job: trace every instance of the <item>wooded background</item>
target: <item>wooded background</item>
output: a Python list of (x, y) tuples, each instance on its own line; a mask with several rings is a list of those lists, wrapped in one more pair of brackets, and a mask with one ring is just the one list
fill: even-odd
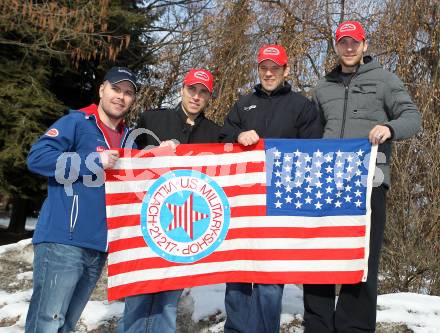
[(48, 126), (70, 108), (78, 108), (97, 101), (97, 90), (104, 74), (113, 65), (126, 66), (138, 72), (142, 86), (134, 110), (129, 117), (131, 122), (141, 110), (177, 104), (183, 74), (191, 67), (209, 68), (215, 76), (215, 97), (209, 107), (208, 117), (221, 124), (230, 107), (240, 94), (250, 91), (257, 81), (256, 56), (258, 48), (265, 43), (281, 43), (288, 51), (291, 70), (289, 79), (297, 90), (309, 95), (311, 89), (335, 63), (334, 30), (342, 20), (353, 19), (361, 21), (365, 28), (370, 45), (368, 52), (402, 79), (423, 116), (423, 130), (416, 138), (394, 144), (392, 187), (389, 193), (387, 227), (381, 267), (380, 286), (382, 292), (409, 291), (440, 295), (440, 120), (439, 100), (440, 6), (438, 0), (238, 0), (114, 1), (110, 0), (88, 1), (83, 0), (45, 1), (0, 0), (0, 193), (2, 201), (11, 203), (11, 223), (8, 231), (19, 233), (24, 230), (24, 218), (39, 208), (45, 195), (46, 180), (27, 171), (25, 162), (30, 146)]

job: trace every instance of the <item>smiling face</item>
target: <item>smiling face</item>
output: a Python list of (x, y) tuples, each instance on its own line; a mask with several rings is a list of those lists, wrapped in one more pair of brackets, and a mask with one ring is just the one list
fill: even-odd
[(133, 84), (128, 81), (122, 81), (115, 84), (105, 81), (100, 87), (99, 92), (100, 100), (98, 110), (100, 118), (107, 126), (113, 127), (112, 125), (118, 124), (128, 112), (135, 99), (135, 90)]
[(182, 106), (185, 112), (190, 118), (195, 119), (196, 116), (205, 109), (208, 104), (211, 94), (207, 88), (202, 84), (198, 83), (193, 85), (184, 85), (181, 90)]
[(366, 41), (358, 41), (350, 37), (343, 37), (337, 42), (336, 47), (337, 55), (338, 53), (340, 63), (342, 67), (342, 71), (348, 73), (356, 71), (357, 66), (362, 63), (363, 55), (367, 51), (368, 45)]
[(258, 71), (260, 82), (264, 90), (268, 92), (272, 92), (281, 85), (282, 85), (289, 72), (289, 68), (287, 65), (281, 66), (270, 60), (263, 60), (258, 66)]

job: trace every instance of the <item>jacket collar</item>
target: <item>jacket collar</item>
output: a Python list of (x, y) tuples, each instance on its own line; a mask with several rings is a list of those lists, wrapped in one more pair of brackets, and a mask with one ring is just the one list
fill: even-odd
[[(108, 147), (110, 147), (110, 141), (109, 137), (110, 137), (107, 129), (103, 122), (101, 120), (99, 116), (98, 109), (98, 105), (94, 104), (92, 104), (88, 106), (80, 109), (79, 111), (84, 113), (85, 114), (87, 119), (93, 117), (95, 118), (97, 127), (99, 128), (103, 135), (105, 140)], [(125, 133), (124, 138), (122, 141), (124, 141), (128, 130), (125, 124), (124, 120), (118, 125), (122, 127), (120, 127), (124, 132)]]
[[(371, 56), (367, 56), (363, 57), (363, 64), (360, 65), (357, 70), (355, 74), (357, 74), (365, 72), (375, 68), (380, 67), (380, 66), (376, 61), (375, 62)], [(339, 74), (342, 69), (342, 67), (339, 63), (333, 70), (326, 74), (325, 78), (327, 81), (334, 82), (342, 82), (342, 80)]]
[[(93, 116), (97, 119), (98, 123), (104, 125), (99, 116), (98, 107), (98, 105), (96, 104), (92, 104), (88, 106), (80, 109), (79, 111), (83, 112), (84, 113), (88, 116)], [(123, 128), (127, 126), (125, 126), (126, 124), (124, 118), (117, 127)]]
[(273, 91), (269, 94), (265, 91), (263, 89), (261, 83), (258, 84), (254, 87), (255, 91), (256, 94), (261, 97), (267, 97), (271, 96), (282, 95), (286, 94), (290, 92), (292, 88), (290, 84), (286, 81), (284, 81), (284, 83), (278, 87)]
[[(174, 110), (176, 112), (177, 112), (182, 122), (182, 123), (186, 124), (187, 122), (187, 118), (188, 118), (185, 112), (184, 111), (181, 103), (180, 102)], [(204, 111), (201, 111), (194, 120), (194, 126), (195, 126), (200, 123), (201, 120), (205, 118), (204, 113)]]

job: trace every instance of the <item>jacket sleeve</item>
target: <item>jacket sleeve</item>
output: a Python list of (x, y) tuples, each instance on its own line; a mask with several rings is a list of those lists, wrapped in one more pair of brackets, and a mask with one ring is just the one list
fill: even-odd
[(71, 152), (73, 149), (75, 134), (75, 122), (68, 116), (64, 116), (54, 123), (32, 146), (27, 159), (28, 169), (33, 172), (48, 177), (54, 177), (58, 160), (61, 155), (66, 152)]
[(322, 138), (323, 132), (323, 127), (320, 114), (315, 104), (308, 99), (304, 97), (305, 100), (303, 106), (302, 111), (298, 119), (298, 137), (305, 139), (313, 139)]
[(397, 76), (390, 72), (390, 77), (387, 77), (385, 81), (384, 100), (384, 106), (390, 119), (385, 125), (387, 125), (392, 128), (393, 135), (393, 139), (398, 140), (408, 138), (416, 134), (421, 129), (421, 116), (416, 106), (411, 99), (401, 80)]
[(232, 143), (236, 142), (239, 135), (243, 130), (241, 126), (241, 121), (240, 117), (239, 112), (238, 102), (236, 102), (231, 110), (228, 114), (226, 118), (223, 126), (220, 130), (219, 138), (219, 142)]
[[(27, 159), (28, 169), (33, 172), (48, 177), (56, 177), (57, 175), (61, 177), (68, 171), (73, 170), (75, 174), (80, 176), (89, 175), (96, 175), (97, 172), (102, 172), (102, 166), (98, 156), (92, 156), (99, 169), (91, 169), (86, 165), (86, 161), (89, 154), (81, 154), (76, 151), (76, 139), (75, 141), (77, 122), (70, 114), (61, 118), (52, 125), (32, 146)], [(67, 155), (64, 153), (71, 153)]]

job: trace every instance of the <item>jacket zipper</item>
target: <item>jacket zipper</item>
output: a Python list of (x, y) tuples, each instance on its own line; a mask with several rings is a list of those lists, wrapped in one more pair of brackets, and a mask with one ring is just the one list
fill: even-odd
[[(73, 233), (77, 220), (79, 210), (79, 206), (78, 195), (74, 195), (72, 203), (70, 218), (70, 240), (74, 239), (73, 238)], [(74, 209), (75, 211), (75, 216), (74, 213)]]
[(357, 76), (358, 72), (356, 71), (352, 77), (350, 79), (347, 85), (346, 86), (343, 82), (345, 89), (344, 104), (343, 117), (341, 130), (340, 135), (341, 140), (344, 136), (345, 127), (347, 110), (348, 98), (348, 94), (350, 85), (353, 79)]
[(340, 134), (340, 138), (342, 139), (344, 135), (346, 118), (347, 109), (348, 95), (349, 84), (347, 85), (344, 84), (345, 89), (344, 106), (343, 114), (342, 125)]

